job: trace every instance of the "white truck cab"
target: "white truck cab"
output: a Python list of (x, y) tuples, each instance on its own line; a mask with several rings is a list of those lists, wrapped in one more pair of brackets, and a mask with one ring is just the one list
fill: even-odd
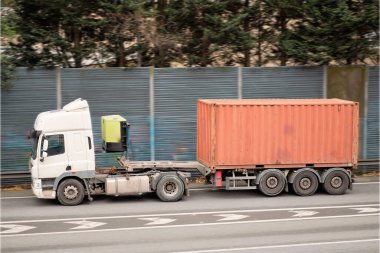
[[(58, 185), (62, 178), (70, 178), (83, 180), (94, 177), (95, 173), (95, 157), (91, 119), (89, 108), (87, 101), (82, 99), (78, 99), (63, 107), (61, 110), (54, 110), (41, 113), (37, 116), (32, 134), (33, 142), (32, 154), (30, 160), (29, 168), (31, 172), (32, 180), (32, 188), (35, 195), (39, 198), (45, 198), (55, 199)], [(67, 187), (65, 193), (69, 199), (77, 193), (75, 187)]]

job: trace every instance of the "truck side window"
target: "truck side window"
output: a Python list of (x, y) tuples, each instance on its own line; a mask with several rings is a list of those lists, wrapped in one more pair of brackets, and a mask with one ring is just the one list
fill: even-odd
[(48, 156), (52, 156), (61, 154), (65, 153), (64, 136), (63, 134), (58, 134), (60, 135), (54, 135), (46, 136), (46, 138), (48, 141), (48, 148), (47, 152)]

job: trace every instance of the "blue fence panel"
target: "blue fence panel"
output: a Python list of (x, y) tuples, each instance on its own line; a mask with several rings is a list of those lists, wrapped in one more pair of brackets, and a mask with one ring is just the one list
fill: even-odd
[(158, 160), (196, 160), (196, 114), (197, 100), (203, 98), (237, 98), (237, 87), (238, 73), (237, 68), (199, 68), (167, 69), (155, 69), (154, 81), (155, 83), (155, 158)]
[(367, 158), (373, 159), (374, 158), (379, 158), (379, 144), (380, 146), (379, 140), (380, 136), (379, 135), (379, 113), (380, 113), (379, 109), (380, 105), (379, 86), (379, 67), (378, 66), (374, 67), (368, 67), (368, 105), (367, 128)]
[(243, 98), (323, 98), (324, 74), (323, 67), (273, 67), (251, 68), (243, 68), (242, 72), (243, 74)]
[(29, 157), (31, 152), (31, 140), (28, 140), (28, 131), (33, 128), (35, 119), (40, 112), (50, 110), (56, 109), (56, 89), (55, 74), (54, 70), (38, 69), (32, 70), (25, 68), (17, 68), (15, 75), (17, 77), (13, 82), (13, 86), (9, 92), (1, 91), (1, 113), (2, 117), (1, 122), (1, 172), (14, 172), (18, 171), (27, 172), (28, 170)]
[(93, 128), (96, 153), (96, 165), (101, 167), (114, 165), (116, 161), (116, 157), (121, 155), (121, 153), (103, 153), (101, 147), (101, 116), (118, 114), (126, 118), (131, 125), (131, 143), (129, 155), (131, 159), (138, 160), (150, 160), (149, 137), (149, 68), (105, 68), (103, 69), (63, 69), (62, 74), (62, 91), (64, 104), (80, 97), (87, 100), (90, 106)]

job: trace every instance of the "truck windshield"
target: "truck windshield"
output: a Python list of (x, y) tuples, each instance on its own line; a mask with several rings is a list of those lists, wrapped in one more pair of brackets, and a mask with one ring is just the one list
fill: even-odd
[(32, 145), (32, 153), (31, 155), (33, 160), (36, 159), (37, 155), (38, 142), (40, 134), (40, 132), (38, 132), (33, 129), (31, 135), (30, 133), (30, 138), (31, 138), (33, 142)]

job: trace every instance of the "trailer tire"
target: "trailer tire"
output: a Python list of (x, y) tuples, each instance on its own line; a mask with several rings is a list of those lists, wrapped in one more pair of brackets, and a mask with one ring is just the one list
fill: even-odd
[(261, 172), (264, 174), (260, 177), (260, 180), (258, 186), (259, 190), (265, 195), (268, 196), (275, 196), (280, 194), (284, 190), (286, 183), (286, 179), (284, 175), (280, 170), (275, 169), (272, 169)]
[(59, 202), (63, 205), (68, 206), (72, 206), (81, 204), (84, 198), (84, 188), (83, 184), (76, 179), (67, 179), (63, 181), (62, 181), (58, 187), (57, 192), (57, 198)]
[(346, 173), (342, 172), (344, 171), (334, 170), (336, 171), (331, 171), (326, 177), (324, 182), (323, 185), (324, 190), (329, 194), (334, 195), (340, 195), (345, 194), (349, 186), (349, 178)]
[(166, 175), (161, 178), (157, 185), (156, 192), (157, 195), (162, 201), (167, 202), (174, 202), (179, 200), (183, 197), (184, 191), (184, 185), (182, 181), (178, 176), (174, 175)]
[(300, 172), (295, 176), (292, 186), (293, 192), (300, 196), (310, 196), (314, 194), (317, 190), (319, 185), (318, 178), (312, 171), (305, 170)]

